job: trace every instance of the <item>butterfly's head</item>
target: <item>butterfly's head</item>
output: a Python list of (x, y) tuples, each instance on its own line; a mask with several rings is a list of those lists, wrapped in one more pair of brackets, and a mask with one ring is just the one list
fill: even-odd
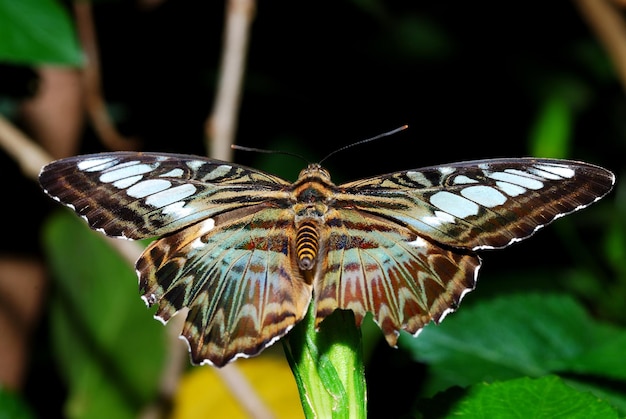
[(305, 179), (310, 180), (316, 178), (326, 182), (330, 182), (330, 172), (317, 163), (310, 163), (306, 168), (301, 171), (299, 175), (299, 179)]

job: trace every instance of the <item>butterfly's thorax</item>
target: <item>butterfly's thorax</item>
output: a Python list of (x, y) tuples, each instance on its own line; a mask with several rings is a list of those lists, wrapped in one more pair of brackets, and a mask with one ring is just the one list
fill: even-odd
[(295, 243), (299, 268), (305, 272), (314, 269), (319, 249), (320, 228), (325, 224), (325, 217), (336, 193), (336, 186), (331, 182), (329, 172), (317, 164), (310, 164), (306, 169), (302, 170), (297, 181), (292, 185), (294, 220), (297, 233)]

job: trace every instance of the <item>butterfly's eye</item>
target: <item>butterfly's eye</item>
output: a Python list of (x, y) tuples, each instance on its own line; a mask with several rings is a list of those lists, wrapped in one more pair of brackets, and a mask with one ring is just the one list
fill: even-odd
[(330, 172), (324, 168), (320, 167), (319, 168), (319, 172), (321, 177), (323, 177), (329, 180), (330, 180), (331, 176), (330, 177)]

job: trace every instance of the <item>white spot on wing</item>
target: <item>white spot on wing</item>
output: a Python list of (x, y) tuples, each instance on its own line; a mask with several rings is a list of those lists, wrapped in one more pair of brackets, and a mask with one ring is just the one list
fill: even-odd
[(146, 164), (138, 164), (138, 162), (130, 162), (121, 164), (104, 173), (100, 176), (99, 180), (104, 183), (109, 183), (113, 182), (129, 177), (140, 175), (151, 172), (153, 169), (152, 167)]
[(187, 161), (186, 164), (189, 168), (195, 171), (199, 170), (199, 169), (206, 163), (200, 160), (190, 160), (192, 161)]
[(175, 168), (171, 170), (170, 171), (163, 174), (159, 175), (159, 177), (181, 177), (184, 173), (185, 172), (181, 169), (179, 168)]
[(201, 228), (196, 232), (197, 238), (192, 242), (191, 247), (194, 248), (200, 248), (206, 246), (202, 239), (203, 236), (210, 231), (215, 227), (215, 223), (214, 219), (210, 218), (205, 220), (201, 224)]
[(507, 182), (497, 181), (496, 184), (500, 189), (508, 195), (512, 197), (514, 197), (522, 194), (526, 192), (528, 190), (526, 189), (521, 187)]
[(430, 226), (437, 227), (443, 224), (451, 223), (455, 223), (455, 217), (446, 212), (440, 211), (435, 211), (433, 216), (427, 216), (422, 218), (422, 221)]
[(430, 199), (431, 204), (448, 213), (460, 218), (465, 218), (473, 215), (477, 215), (480, 207), (474, 202), (453, 193), (445, 191), (441, 191), (432, 195)]
[(162, 214), (165, 215), (172, 216), (175, 218), (182, 218), (188, 215), (192, 212), (192, 209), (188, 207), (185, 207), (186, 201), (180, 201), (166, 206), (162, 208)]
[[(171, 182), (166, 180), (160, 179), (147, 179), (136, 184), (127, 189), (127, 194), (130, 196), (136, 198), (141, 198), (152, 195), (165, 190), (170, 191), (176, 188), (171, 188)], [(149, 205), (154, 205), (146, 200)], [(174, 202), (171, 201), (167, 203)]]
[(538, 190), (544, 187), (543, 182), (526, 176), (521, 175), (515, 173), (521, 173), (518, 171), (509, 170), (511, 171), (489, 173), (488, 176), (493, 179), (502, 181), (517, 185), (529, 189)]
[(422, 238), (418, 236), (414, 241), (410, 242), (408, 242), (408, 246), (409, 245), (416, 248), (425, 248), (428, 246), (427, 245), (426, 241)]
[[(562, 178), (571, 178), (575, 176), (575, 171), (571, 167), (559, 165), (552, 165), (538, 164), (534, 166), (541, 170), (552, 173)], [(548, 176), (543, 175), (546, 177)]]
[(157, 208), (164, 207), (177, 202), (182, 201), (196, 192), (196, 187), (191, 184), (178, 185), (178, 186), (160, 191), (146, 198), (146, 204)]
[(507, 200), (506, 196), (492, 187), (481, 185), (467, 187), (461, 190), (461, 195), (479, 204), (490, 208), (504, 204)]
[(88, 172), (99, 171), (104, 170), (114, 165), (117, 160), (112, 157), (104, 157), (100, 158), (96, 158), (85, 160), (78, 162), (77, 166), (79, 170)]
[(136, 175), (138, 176), (134, 176), (123, 179), (113, 182), (113, 186), (119, 189), (125, 189), (131, 186), (135, 183), (141, 180), (144, 177), (141, 175)]
[(456, 184), (468, 184), (479, 183), (477, 180), (470, 178), (464, 175), (460, 175), (455, 177), (453, 183)]
[(561, 180), (564, 178), (561, 176), (557, 175), (553, 173), (542, 170), (535, 167), (528, 167), (528, 172), (534, 175), (545, 179), (552, 180)]
[(455, 169), (451, 167), (443, 166), (441, 167), (438, 168), (438, 169), (441, 174), (441, 175), (446, 176), (451, 174), (455, 172)]
[(232, 170), (232, 166), (223, 164), (215, 168), (208, 173), (204, 176), (203, 180), (210, 180), (222, 177)]
[(427, 187), (432, 186), (432, 182), (427, 179), (422, 172), (416, 171), (408, 171), (407, 170), (406, 175), (410, 180), (419, 184)]

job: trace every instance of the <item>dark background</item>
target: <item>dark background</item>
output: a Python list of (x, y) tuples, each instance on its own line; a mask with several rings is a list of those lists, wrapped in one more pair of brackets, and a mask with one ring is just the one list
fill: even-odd
[[(612, 75), (607, 59), (572, 2), (524, 2), (510, 6), (497, 2), (373, 2), (379, 9), (371, 11), (355, 2), (316, 2), (312, 7), (285, 1), (259, 3), (251, 34), (248, 63), (237, 140), (237, 144), (266, 147), (278, 144), (317, 159), (338, 147), (407, 124), (411, 128), (402, 134), (339, 154), (327, 163), (339, 177), (348, 179), (390, 171), (466, 159), (527, 155), (530, 132), (544, 100), (557, 90), (571, 96), (576, 108), (572, 156), (605, 163), (621, 146), (624, 121), (616, 111), (623, 109), (623, 91)], [(149, 149), (201, 152), (203, 123), (211, 109), (222, 38), (224, 14), (222, 2), (171, 1), (152, 11), (139, 11), (129, 2), (113, 2), (96, 5), (106, 95), (113, 106), (118, 105), (123, 112), (119, 125), (128, 134), (140, 137)], [(238, 154), (237, 161), (251, 163), (259, 156)]]

